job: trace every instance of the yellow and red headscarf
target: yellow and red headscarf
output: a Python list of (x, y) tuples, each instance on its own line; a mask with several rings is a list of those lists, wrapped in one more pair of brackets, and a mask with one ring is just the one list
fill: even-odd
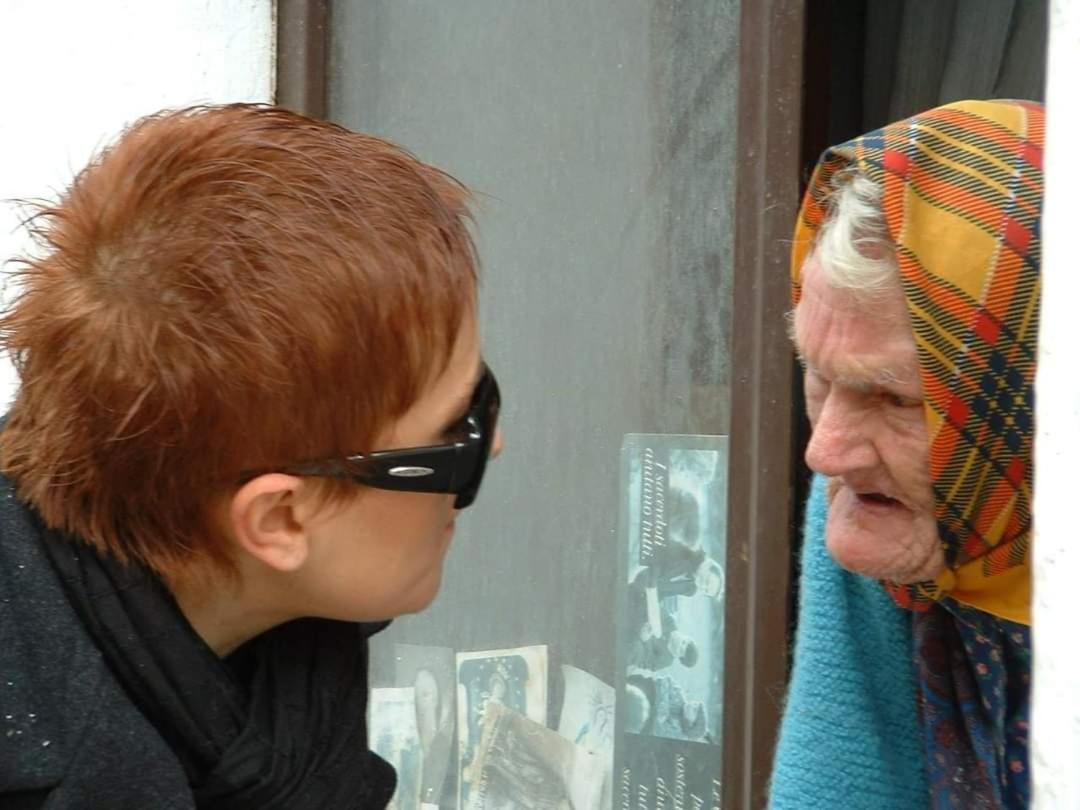
[(794, 298), (798, 301), (800, 271), (827, 212), (833, 174), (853, 166), (881, 187), (885, 220), (894, 245), (917, 344), (929, 428), (931, 475), (935, 489), (939, 530), (950, 561), (950, 569), (935, 581), (890, 589), (900, 605), (920, 611), (946, 595), (1002, 618), (1030, 625), (1029, 545), (1031, 536), (1033, 395), (1039, 300), (1039, 226), (1042, 186), (1043, 109), (1034, 103), (968, 101), (935, 109), (829, 150), (816, 169), (799, 216), (792, 259)]
[[(919, 673), (932, 791), (935, 807), (966, 806), (963, 801), (987, 801), (986, 807), (1020, 807), (1026, 795), (1027, 699), (1030, 671), (1031, 586), (1029, 557), (1032, 522), (1034, 385), (1040, 285), (1040, 231), (1044, 113), (1040, 104), (1020, 101), (963, 101), (928, 111), (828, 150), (817, 166), (798, 216), (792, 260), (793, 298), (799, 301), (801, 268), (828, 213), (834, 174), (854, 168), (881, 187), (883, 210), (916, 340), (929, 434), (931, 475), (939, 532), (949, 569), (932, 582), (887, 586), (897, 603), (915, 611), (916, 663)], [(978, 770), (982, 783), (963, 797), (945, 785), (949, 768)]]

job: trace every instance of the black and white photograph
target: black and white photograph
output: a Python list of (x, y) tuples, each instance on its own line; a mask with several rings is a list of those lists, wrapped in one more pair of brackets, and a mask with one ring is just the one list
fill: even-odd
[(397, 774), (397, 786), (389, 807), (393, 810), (421, 810), (421, 744), (416, 722), (416, 707), (415, 692), (413, 688), (376, 688), (371, 691), (368, 726), (371, 749), (394, 767)]
[(722, 705), (722, 675), (726, 468), (726, 440), (722, 437), (662, 437), (634, 435), (624, 444), (624, 459), (627, 466), (626, 577), (621, 648), (627, 685), (623, 706), (625, 731), (647, 735), (694, 741), (717, 741)]
[(558, 729), (559, 733), (572, 742), (598, 754), (609, 753), (613, 750), (615, 718), (615, 689), (589, 673), (575, 667), (563, 664), (561, 668), (564, 682), (563, 701)]
[(615, 691), (613, 687), (591, 674), (574, 666), (563, 664), (561, 668), (563, 679), (563, 699), (558, 728), (558, 733), (568, 740), (601, 758), (603, 762), (605, 807), (609, 806), (612, 786), (614, 762), (615, 710)]
[(414, 688), (416, 723), (421, 751), (421, 802), (426, 805), (436, 806), (446, 804), (446, 796), (453, 802), (456, 784), (453, 778), (452, 757), (456, 740), (456, 720), (455, 653), (452, 648), (396, 643), (393, 647), (395, 685)]
[(719, 761), (723, 695), (723, 677), (727, 453), (727, 436), (631, 435), (626, 436), (622, 450), (623, 502), (620, 517), (621, 571), (625, 584), (617, 598), (617, 663), (616, 806), (631, 796), (652, 795), (659, 799), (665, 790), (708, 803), (716, 790), (714, 762)]

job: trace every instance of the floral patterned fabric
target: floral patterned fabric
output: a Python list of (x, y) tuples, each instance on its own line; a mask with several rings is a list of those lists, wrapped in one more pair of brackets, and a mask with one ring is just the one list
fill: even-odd
[(913, 631), (916, 671), (919, 677), (919, 709), (923, 730), (932, 807), (938, 810), (975, 810), (981, 808), (1027, 808), (1030, 794), (1028, 757), (1031, 667), (1031, 639), (1030, 628), (945, 599), (937, 609), (915, 615)]

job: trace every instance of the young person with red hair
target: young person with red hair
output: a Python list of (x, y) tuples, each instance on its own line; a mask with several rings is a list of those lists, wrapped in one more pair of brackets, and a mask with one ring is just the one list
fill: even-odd
[(391, 618), (424, 609), (436, 595), (457, 512), (473, 503), (489, 457), (499, 452), (497, 384), (481, 358), (476, 322), (476, 259), (467, 227), (467, 191), (453, 179), (387, 142), (269, 106), (233, 105), (163, 113), (138, 122), (80, 173), (60, 201), (31, 220), (42, 249), (21, 264), (17, 298), (0, 321), (0, 336), (21, 377), (0, 440), (0, 700), (6, 725), (0, 737), (0, 803), (6, 808), (382, 808), (394, 790), (393, 770), (366, 749), (367, 637)]

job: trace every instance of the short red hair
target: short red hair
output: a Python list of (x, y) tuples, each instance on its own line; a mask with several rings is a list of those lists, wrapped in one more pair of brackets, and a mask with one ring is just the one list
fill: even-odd
[(123, 559), (140, 561), (160, 573), (179, 573), (200, 562), (231, 570), (230, 553), (210, 524), (209, 505), (243, 471), (370, 450), (375, 435), (410, 406), (448, 361), (458, 331), (475, 298), (476, 260), (467, 225), (468, 192), (461, 184), (386, 141), (273, 107), (240, 104), (166, 112), (140, 120), (82, 171), (59, 203), (41, 210), (30, 223), (43, 248), (40, 257), (21, 261), (19, 298), (0, 320), (0, 340), (16, 364), (22, 383), (0, 439), (0, 467), (47, 523)]

